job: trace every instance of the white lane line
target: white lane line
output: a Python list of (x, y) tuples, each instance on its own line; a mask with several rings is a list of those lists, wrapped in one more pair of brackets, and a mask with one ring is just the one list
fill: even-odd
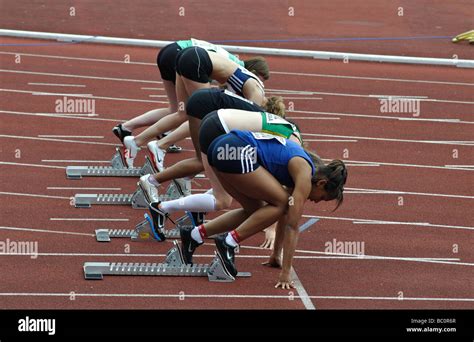
[(12, 162), (4, 162), (0, 161), (0, 164), (6, 165), (17, 166), (37, 167), (44, 168), (64, 169), (66, 169), (66, 167), (58, 166), (45, 165), (37, 164), (18, 163)]
[(115, 146), (119, 146), (118, 144), (99, 142), (82, 141), (76, 140), (57, 139), (53, 138), (44, 138), (25, 136), (5, 135), (0, 135), (0, 138), (22, 139), (31, 140), (48, 141), (59, 142), (76, 143), (87, 144), (98, 145)]
[[(306, 91), (307, 94), (314, 95), (340, 96), (345, 97), (374, 98), (369, 95), (360, 94), (344, 93), (322, 92)], [(470, 101), (463, 101), (440, 99), (420, 99), (420, 101), (429, 102), (443, 103), (466, 104), (474, 104), (474, 102)], [(112, 99), (126, 101), (151, 102), (157, 102), (159, 101), (153, 101), (130, 99), (119, 99), (115, 98), (95, 97), (93, 96), (89, 98), (108, 99)], [(96, 77), (88, 76), (74, 75), (76, 77), (98, 79), (121, 80), (125, 79), (119, 79)], [(10, 70), (0, 69), (0, 72), (32, 73), (27, 71)], [(48, 74), (52, 76), (57, 76), (64, 77), (64, 74), (40, 73), (34, 73), (35, 74)], [(127, 80), (129, 81), (153, 83), (158, 83), (160, 82), (153, 81)], [(272, 91), (279, 92), (288, 92), (288, 90), (274, 89)], [(14, 91), (14, 90), (5, 89), (2, 91)], [(17, 92), (28, 92), (26, 91), (16, 91)], [(160, 103), (166, 103), (168, 102), (158, 102)], [(73, 75), (66, 75), (72, 77)]]
[[(348, 93), (324, 92), (311, 91), (306, 91), (307, 94), (312, 95), (324, 95), (329, 96), (352, 97), (363, 98), (376, 99), (371, 95), (362, 94)], [(422, 102), (430, 102), (443, 103), (466, 104), (474, 104), (474, 102), (472, 101), (465, 101), (449, 100), (443, 99), (419, 98), (418, 100)], [(273, 91), (278, 92), (283, 91), (281, 92), (286, 92), (289, 90), (272, 89)]]
[(316, 309), (302, 283), (293, 267), (291, 267), (290, 276), (292, 280), (294, 283), (295, 288), (302, 302), (306, 309), (307, 310), (316, 310)]
[(400, 118), (397, 120), (404, 121), (424, 121), (435, 122), (454, 123), (467, 123), (469, 122), (464, 122), (459, 119), (432, 119), (414, 118)]
[(306, 120), (340, 120), (340, 118), (338, 117), (291, 117), (287, 116), (285, 117), (289, 119)]
[[(377, 77), (357, 76), (326, 74), (304, 73), (298, 72), (276, 71), (272, 70), (272, 74), (312, 77), (328, 78), (351, 79), (359, 80), (382, 81), (396, 82), (419, 83), (448, 85), (465, 86), (474, 86), (474, 83), (468, 83), (444, 81), (426, 80), (391, 78)], [(61, 59), (78, 60), (83, 61), (100, 62), (124, 64), (137, 65), (144, 65), (156, 68), (156, 63), (130, 61), (126, 63), (122, 60), (99, 59), (91, 58), (77, 57), (53, 55), (33, 54), (18, 52), (0, 52), (0, 54), (15, 55), (44, 58)]]
[[(342, 259), (361, 260), (388, 260), (403, 261), (426, 262), (443, 262), (460, 261), (460, 258), (442, 258), (420, 257), (407, 257), (391, 256), (369, 255), (365, 255), (342, 253), (331, 253), (320, 251), (308, 250), (304, 250), (296, 249), (295, 252), (298, 253), (312, 254), (323, 255), (319, 258), (335, 259), (344, 258)], [(240, 248), (245, 249), (262, 250), (262, 248), (253, 246), (240, 246)], [(454, 262), (451, 264), (457, 264), (470, 266), (474, 266), (474, 263), (462, 263)], [(303, 259), (307, 257), (299, 255), (299, 256), (294, 256)], [(213, 244), (205, 243), (205, 245), (211, 245)]]
[[(312, 115), (342, 116), (348, 117), (361, 118), (375, 119), (398, 120), (403, 120), (407, 119), (398, 116), (380, 115), (373, 115), (353, 113), (330, 112), (312, 111), (296, 110), (288, 111), (288, 113), (298, 113)], [(442, 123), (442, 122), (446, 123), (465, 124), (474, 124), (474, 121), (461, 121), (458, 119), (449, 119), (427, 118), (409, 118), (410, 120), (424, 122)]]
[(142, 62), (136, 62), (130, 61), (126, 62), (123, 60), (98, 59), (93, 58), (75, 57), (67, 56), (51, 55), (33, 54), (18, 52), (19, 53), (7, 52), (0, 52), (0, 54), (18, 55), (32, 57), (48, 58), (52, 59), (71, 60), (86, 61), (111, 63), (137, 65), (148, 65), (152, 66), (157, 67), (156, 63)]
[[(167, 254), (151, 254), (147, 253), (143, 254), (117, 253), (86, 253), (70, 252), (66, 253), (62, 252), (44, 252), (42, 253), (38, 253), (39, 256), (60, 257), (82, 257), (86, 256), (109, 257), (163, 257)], [(366, 258), (355, 257), (350, 255), (339, 254), (341, 255), (329, 255), (315, 256), (295, 255), (294, 258), (299, 259), (319, 260), (324, 259), (347, 259), (359, 261), (360, 260), (385, 260), (384, 256), (376, 259), (376, 257)], [(457, 258), (388, 258), (386, 260), (407, 261), (417, 261), (421, 262), (426, 261), (445, 261), (460, 260)], [(242, 255), (238, 254), (235, 258), (250, 259), (267, 259), (268, 255)], [(214, 254), (195, 254), (194, 256), (198, 258), (211, 258), (215, 256)], [(2, 255), (22, 255), (24, 254), (12, 253), (2, 253)], [(323, 252), (305, 251), (315, 253), (326, 254)], [(474, 264), (467, 264), (471, 266), (474, 266)], [(461, 263), (452, 263), (455, 264), (463, 264)]]
[(68, 114), (60, 113), (36, 113), (26, 112), (8, 111), (0, 110), (0, 113), (14, 115), (36, 116), (41, 117), (65, 118), (69, 119), (92, 120), (96, 121), (119, 122), (124, 122), (124, 120), (118, 119), (98, 118), (94, 118), (91, 116), (99, 116), (99, 114), (74, 114), (66, 113)]
[(353, 193), (376, 194), (401, 194), (421, 196), (445, 197), (451, 198), (470, 199), (474, 199), (474, 196), (462, 195), (450, 194), (428, 193), (419, 192), (401, 191), (390, 190), (374, 189), (356, 188), (348, 187), (344, 189), (355, 192)]
[(61, 163), (110, 163), (110, 160), (50, 160), (44, 159), (40, 161), (42, 162)]
[(40, 83), (28, 82), (28, 85), (34, 85), (47, 86), (64, 87), (87, 87), (84, 85), (72, 84), (68, 84), (50, 83)]
[(457, 168), (474, 168), (474, 165), (445, 165), (446, 167)]
[(333, 220), (351, 221), (355, 224), (385, 224), (398, 225), (419, 226), (431, 228), (444, 228), (451, 229), (470, 230), (474, 230), (474, 227), (468, 226), (449, 225), (437, 224), (433, 224), (425, 222), (415, 222), (393, 221), (378, 220), (366, 219), (355, 218), (335, 217), (320, 216), (308, 215), (302, 215), (303, 217), (310, 218), (315, 218)]
[(145, 80), (129, 79), (119, 78), (103, 77), (83, 75), (69, 74), (48, 73), (46, 72), (36, 72), (24, 70), (14, 70), (0, 69), (0, 72), (36, 75), (53, 76), (57, 77), (76, 78), (101, 80), (116, 81), (134, 82), (141, 83), (147, 83), (158, 84), (163, 83), (159, 81)]
[(325, 74), (319, 74), (305, 73), (293, 72), (273, 71), (272, 69), (272, 74), (276, 74), (298, 76), (313, 77), (330, 78), (353, 79), (361, 80), (382, 81), (398, 82), (417, 83), (440, 84), (445, 85), (468, 86), (474, 86), (474, 83), (451, 82), (447, 81), (439, 81), (421, 80), (409, 79), (387, 78), (378, 77), (356, 76), (339, 75)]
[[(30, 91), (16, 91), (18, 92), (27, 93), (27, 92), (34, 96), (59, 96), (80, 97), (90, 98), (94, 95), (89, 93), (90, 94), (70, 93), (54, 93), (48, 92)], [(9, 89), (8, 89), (3, 90), (2, 88), (2, 91), (9, 91)]]
[[(287, 100), (306, 100), (304, 101), (313, 100), (323, 100), (323, 98), (319, 97), (293, 97), (285, 96), (284, 99)], [(278, 94), (277, 92), (276, 94)]]
[(30, 228), (16, 227), (4, 226), (0, 226), (0, 230), (4, 230), (25, 231), (32, 232), (47, 233), (58, 234), (71, 235), (75, 235), (86, 236), (95, 237), (95, 234), (87, 233), (72, 232), (66, 231), (60, 231), (41, 229)]
[[(88, 96), (71, 94), (67, 94), (55, 93), (50, 92), (48, 93), (43, 93), (39, 95), (43, 95), (59, 96), (80, 97), (86, 97), (89, 99), (101, 99), (105, 100), (124, 101), (132, 102), (157, 103), (168, 103), (168, 101), (155, 101), (138, 99), (122, 98), (113, 97), (97, 96)], [(0, 89), (0, 91), (13, 93), (30, 94), (35, 95), (34, 92), (30, 91), (11, 89)], [(35, 94), (38, 95), (40, 94)]]
[(38, 137), (47, 138), (73, 138), (90, 139), (104, 139), (104, 136), (86, 136), (68, 135), (38, 135)]
[(164, 88), (148, 87), (141, 87), (142, 90), (164, 90)]
[(57, 196), (46, 195), (38, 194), (19, 193), (13, 192), (0, 192), (0, 195), (16, 196), (35, 197), (39, 198), (58, 199), (64, 199), (71, 200), (71, 197)]
[(371, 163), (365, 164), (356, 164), (346, 163), (344, 164), (348, 167), (380, 167), (380, 164)]
[(50, 190), (100, 190), (119, 191), (123, 189), (121, 188), (110, 188), (92, 187), (48, 187), (45, 189)]
[(161, 95), (152, 94), (148, 95), (150, 98), (167, 98), (167, 95)]
[(98, 117), (99, 115), (100, 114), (92, 113), (37, 113), (37, 116), (57, 117)]
[(415, 143), (434, 144), (451, 145), (474, 146), (474, 141), (459, 142), (457, 141), (433, 140), (414, 140), (406, 139), (384, 138), (372, 137), (356, 136), (334, 135), (323, 134), (309, 133), (303, 133), (303, 136), (320, 137), (338, 138), (349, 139), (355, 139), (377, 141), (392, 142)]
[(129, 220), (130, 219), (126, 219), (108, 218), (50, 218), (50, 221), (96, 221), (115, 222), (128, 222)]
[[(378, 164), (378, 166), (387, 166), (408, 167), (420, 168), (437, 169), (446, 170), (467, 171), (473, 171), (473, 169), (469, 168), (453, 168), (442, 166), (427, 165), (413, 164), (398, 163), (380, 162), (361, 161), (349, 160), (344, 160), (343, 159), (344, 163), (350, 164), (354, 163), (355, 164), (364, 164), (373, 165)], [(330, 162), (332, 160), (323, 158), (322, 160)]]
[[(311, 299), (328, 300), (378, 300), (404, 302), (409, 301), (431, 301), (474, 302), (474, 298), (465, 298), (427, 297), (401, 297), (367, 296), (319, 296), (313, 295), (307, 297)], [(108, 297), (129, 298), (182, 298), (184, 293), (169, 294), (163, 294), (151, 293), (147, 294), (141, 293), (79, 293), (75, 292), (74, 296), (79, 297), (110, 298)], [(262, 295), (224, 294), (220, 295), (216, 294), (193, 294), (185, 293), (185, 298), (220, 298), (224, 299), (228, 298), (241, 299), (279, 299), (286, 300), (301, 299), (296, 295)], [(5, 297), (72, 297), (70, 292), (65, 293), (57, 292), (53, 293), (43, 292), (1, 292), (0, 296)]]
[(311, 142), (351, 142), (355, 143), (359, 141), (358, 140), (352, 139), (353, 140), (349, 139), (304, 139), (304, 141)]

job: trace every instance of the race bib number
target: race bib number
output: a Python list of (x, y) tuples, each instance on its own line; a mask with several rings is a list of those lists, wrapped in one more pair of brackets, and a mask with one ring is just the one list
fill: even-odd
[(266, 133), (262, 132), (251, 132), (251, 133), (255, 139), (260, 140), (266, 140), (275, 139), (282, 144), (286, 146), (286, 139), (285, 139), (282, 137)]
[(285, 124), (290, 125), (290, 123), (288, 121), (277, 115), (265, 112), (266, 118), (267, 123), (272, 124)]
[(217, 50), (217, 46), (208, 42), (191, 38), (192, 44), (194, 46), (202, 48), (208, 51), (215, 51)]

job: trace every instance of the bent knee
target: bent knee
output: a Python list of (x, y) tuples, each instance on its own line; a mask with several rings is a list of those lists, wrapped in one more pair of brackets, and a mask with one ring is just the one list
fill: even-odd
[(216, 198), (216, 210), (222, 210), (230, 208), (230, 207), (232, 203), (232, 197), (230, 196), (223, 196), (219, 198)]

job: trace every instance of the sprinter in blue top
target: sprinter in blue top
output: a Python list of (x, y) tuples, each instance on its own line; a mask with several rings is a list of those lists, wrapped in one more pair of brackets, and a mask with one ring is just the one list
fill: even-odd
[[(347, 169), (342, 161), (334, 160), (326, 166), (317, 155), (303, 149), (300, 145), (282, 137), (265, 133), (233, 130), (229, 133), (215, 138), (207, 150), (207, 158), (224, 189), (241, 204), (242, 208), (233, 210), (197, 227), (184, 227), (180, 229), (182, 244), (181, 250), (184, 261), (192, 264), (192, 256), (196, 248), (203, 243), (203, 237), (217, 235), (215, 241), (220, 259), (229, 275), (236, 277), (237, 271), (234, 263), (235, 249), (241, 242), (279, 220), (273, 252), (267, 265), (282, 268), (276, 287), (290, 290), (293, 286), (290, 276), (292, 261), (298, 238), (298, 222), (302, 214), (304, 205), (307, 199), (315, 202), (337, 200), (337, 207), (342, 203), (344, 186), (347, 178)], [(283, 260), (280, 259), (283, 248)]]

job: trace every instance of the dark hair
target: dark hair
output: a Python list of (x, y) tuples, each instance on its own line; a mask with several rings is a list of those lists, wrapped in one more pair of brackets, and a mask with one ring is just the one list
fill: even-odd
[(344, 187), (347, 179), (347, 169), (343, 161), (337, 159), (330, 162), (329, 164), (325, 165), (321, 158), (311, 151), (306, 150), (316, 167), (316, 171), (311, 180), (312, 183), (316, 183), (320, 180), (328, 180), (323, 189), (328, 193), (328, 200), (336, 200), (336, 206), (335, 211), (342, 204)]
[(280, 96), (272, 96), (268, 98), (264, 106), (265, 111), (279, 116), (283, 118), (285, 118), (286, 114), (286, 107), (283, 98)]
[(249, 59), (244, 61), (244, 67), (251, 72), (258, 76), (262, 76), (264, 80), (268, 80), (270, 76), (269, 66), (268, 65), (264, 57), (258, 56), (257, 57)]

